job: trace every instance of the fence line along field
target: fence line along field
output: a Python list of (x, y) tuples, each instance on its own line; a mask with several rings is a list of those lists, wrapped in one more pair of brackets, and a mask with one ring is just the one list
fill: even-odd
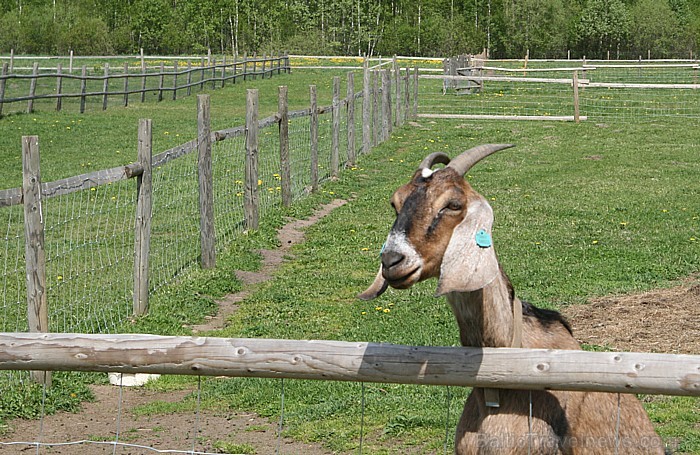
[[(103, 362), (97, 370), (201, 374), (227, 374), (206, 364), (219, 353), (235, 356), (216, 365), (241, 369), (242, 376), (301, 378), (292, 371), (305, 368), (304, 377), (343, 379), (397, 383), (488, 384), (505, 374), (497, 368), (473, 383), (444, 379), (422, 355), (433, 350), (449, 359), (462, 352), (470, 361), (444, 364), (446, 370), (489, 365), (491, 353), (415, 346), (450, 346), (457, 340), (449, 311), (431, 297), (433, 290), (421, 285), (409, 295), (387, 292), (387, 300), (368, 307), (349, 304), (370, 278), (391, 215), (385, 203), (398, 180), (406, 181), (427, 151), (446, 151), (451, 156), (477, 142), (516, 142), (514, 153), (492, 158), (466, 177), (495, 205), (503, 262), (524, 298), (552, 306), (606, 293), (619, 293), (668, 283), (697, 271), (697, 223), (696, 182), (681, 178), (698, 172), (691, 158), (700, 146), (693, 132), (700, 118), (695, 88), (644, 89), (650, 100), (684, 95), (685, 116), (675, 108), (637, 109), (620, 91), (636, 96), (637, 87), (604, 87), (616, 97), (606, 109), (595, 110), (588, 100), (596, 71), (579, 64), (579, 123), (507, 122), (513, 118), (565, 116), (574, 120), (573, 71), (527, 69), (490, 62), (481, 69), (494, 75), (467, 75), (464, 80), (413, 68), (401, 70), (397, 61), (337, 79), (314, 70), (297, 70), (327, 81), (289, 89), (275, 87), (299, 75), (282, 75), (278, 81), (246, 81), (248, 112), (232, 116), (243, 121), (221, 128), (221, 119), (206, 120), (222, 98), (244, 86), (218, 89), (209, 107), (203, 95), (188, 117), (199, 118), (195, 139), (145, 153), (135, 162), (42, 184), (40, 202), (28, 203), (26, 190), (10, 189), (0, 192), (0, 212), (7, 223), (3, 252), (3, 369), (74, 369), (59, 359), (65, 354), (86, 371), (115, 346), (133, 346)], [(210, 406), (249, 410), (280, 420), (279, 433), (322, 442), (332, 450), (386, 451), (387, 444), (424, 448), (429, 453), (447, 451), (446, 428), (454, 427), (461, 389), (327, 384), (323, 381), (241, 378), (229, 381), (213, 378), (196, 384), (197, 410)], [(311, 234), (299, 254), (272, 283), (248, 297), (217, 338), (176, 338), (194, 357), (175, 369), (161, 368), (145, 352), (163, 339), (126, 332), (189, 335), (188, 327), (216, 306), (189, 300), (233, 284), (226, 267), (255, 269), (257, 251), (286, 214), (306, 213), (316, 202), (340, 196), (355, 199)], [(531, 381), (521, 387), (589, 387), (697, 396), (697, 356), (578, 352), (562, 363), (569, 353), (523, 352), (515, 356), (532, 363), (509, 373)], [(36, 315), (44, 311), (49, 325), (35, 330), (81, 334), (21, 334), (27, 330), (27, 290), (24, 260), (26, 214), (41, 203), (46, 269), (44, 275), (45, 302), (38, 301)], [(697, 452), (697, 399), (649, 398), (648, 409), (667, 445)], [(12, 399), (26, 393), (47, 394), (47, 408), (38, 399), (35, 414), (42, 415), (64, 396), (82, 397), (77, 384), (96, 380), (69, 381), (75, 374), (55, 372), (51, 388), (29, 384), (27, 373), (4, 371), (0, 419), (5, 419)], [(146, 150), (156, 142), (164, 126), (146, 124), (131, 141)], [(416, 367), (407, 373), (395, 357), (377, 360), (393, 348), (372, 341), (393, 343)], [(263, 344), (275, 351), (282, 345), (291, 349), (288, 357), (265, 359)], [(372, 345), (375, 355), (343, 356), (342, 350)], [(151, 229), (142, 225), (149, 203), (142, 205), (151, 185)], [(561, 372), (568, 386), (535, 371)], [(193, 386), (187, 379), (163, 378), (165, 384)], [(303, 350), (333, 346), (319, 358)], [(39, 136), (39, 148), (28, 138), (25, 153), (46, 147)], [(199, 345), (219, 346), (212, 355), (196, 351)], [(29, 355), (14, 357), (26, 337)], [(197, 437), (176, 448), (195, 451)], [(596, 361), (602, 366), (594, 378), (585, 375)], [(105, 344), (91, 354), (86, 339)], [(566, 376), (563, 365), (584, 366)], [(499, 115), (496, 121), (473, 119), (480, 115)], [(429, 118), (437, 113), (457, 120)], [(128, 443), (117, 433), (114, 444)], [(567, 79), (557, 84), (539, 79)], [(133, 318), (147, 307), (149, 315)], [(642, 384), (650, 374), (655, 384)], [(653, 374), (659, 367), (666, 379)], [(215, 235), (202, 236), (212, 226)]]
[(194, 66), (192, 59), (150, 62), (142, 54), (139, 62), (124, 61), (121, 67), (111, 67), (109, 62), (97, 63), (90, 68), (84, 63), (79, 71), (73, 68), (72, 53), (68, 68), (64, 68), (61, 62), (57, 62), (55, 67), (41, 67), (39, 61), (34, 62), (32, 68), (14, 68), (13, 59), (3, 63), (0, 75), (0, 114), (12, 112), (33, 112), (37, 109), (53, 109), (61, 112), (67, 103), (77, 104), (80, 113), (90, 110), (107, 109), (110, 103), (125, 107), (136, 101), (145, 102), (148, 97), (161, 101), (168, 97), (174, 100), (179, 96), (190, 96), (193, 88), (200, 91), (206, 86), (223, 88), (227, 83), (267, 77), (290, 71), (289, 57), (284, 55), (256, 57), (234, 56), (227, 61), (225, 55), (220, 63), (210, 55), (195, 60)]

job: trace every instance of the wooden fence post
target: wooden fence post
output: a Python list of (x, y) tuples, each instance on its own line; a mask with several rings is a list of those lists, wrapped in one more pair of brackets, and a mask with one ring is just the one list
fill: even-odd
[(217, 80), (216, 72), (217, 68), (216, 63), (216, 58), (214, 57), (213, 61), (211, 64), (211, 79), (212, 89), (216, 89), (216, 78)]
[(395, 115), (393, 120), (393, 126), (398, 127), (401, 123), (401, 86), (400, 82), (401, 78), (396, 55), (394, 55), (393, 60), (392, 68), (393, 74), (393, 79), (392, 83), (395, 85)]
[(243, 58), (244, 59), (243, 64), (243, 80), (245, 81), (247, 80), (248, 72), (248, 57), (247, 52), (245, 52)]
[(392, 127), (391, 87), (390, 70), (382, 70), (382, 77), (382, 132), (381, 141), (383, 142), (389, 138)]
[(60, 112), (62, 108), (62, 99), (61, 95), (62, 93), (62, 83), (63, 79), (61, 75), (62, 73), (62, 64), (58, 62), (56, 73), (57, 77), (56, 82), (56, 96), (57, 94), (56, 103), (56, 112)]
[(202, 57), (200, 63), (200, 91), (203, 90), (205, 79), (205, 70), (206, 66), (205, 65), (205, 61), (204, 57)]
[(146, 95), (147, 77), (145, 61), (143, 57), (143, 50), (142, 48), (141, 69), (142, 74), (141, 95), (141, 103), (145, 102)]
[(346, 117), (347, 125), (347, 156), (348, 164), (354, 166), (356, 162), (355, 124), (355, 101), (354, 78), (354, 72), (348, 72), (347, 77), (347, 113)]
[(380, 105), (379, 74), (380, 74), (377, 70), (373, 70), (372, 73), (373, 87), (372, 94), (373, 104), (372, 121), (373, 141), (372, 145), (375, 146), (380, 143), (380, 135), (383, 130), (382, 126), (379, 124), (380, 120), (379, 116), (380, 114)]
[(579, 90), (578, 71), (574, 71), (573, 76), (573, 90), (574, 112), (574, 120), (577, 124), (580, 122), (579, 99)]
[(404, 88), (403, 99), (403, 113), (402, 124), (406, 122), (410, 115), (410, 74), (408, 66), (405, 70)]
[[(49, 332), (46, 287), (46, 260), (44, 244), (44, 222), (42, 204), (39, 144), (37, 136), (24, 136), (22, 140), (23, 176), (23, 196), (25, 224), (25, 255), (26, 271), (28, 328), (30, 332)], [(51, 377), (49, 372), (32, 371), (31, 376), (33, 381), (50, 386)]]
[(245, 179), (244, 208), (244, 213), (246, 229), (258, 229), (259, 223), (258, 206), (259, 202), (258, 179), (258, 89), (247, 89), (246, 118), (246, 142)]
[(331, 158), (331, 175), (333, 178), (337, 178), (339, 174), (339, 144), (340, 122), (340, 102), (339, 98), (340, 94), (340, 80), (339, 76), (333, 76), (332, 111), (332, 135)]
[(221, 71), (221, 83), (220, 87), (223, 88), (225, 87), (226, 77), (226, 64), (227, 66), (226, 60), (226, 56), (224, 53), (223, 60)]
[(6, 81), (5, 76), (7, 76), (8, 72), (8, 66), (9, 66), (7, 62), (4, 62), (2, 66), (2, 73), (1, 71), (2, 78), (0, 78), (0, 117), (2, 114), (2, 112), (5, 94), (6, 85)]
[(278, 90), (278, 113), (280, 118), (279, 123), (280, 170), (281, 192), (283, 206), (290, 206), (292, 202), (291, 181), (291, 174), (289, 154), (289, 131), (288, 108), (288, 86), (280, 86)]
[(188, 97), (191, 96), (191, 92), (192, 74), (192, 65), (190, 60), (188, 60), (187, 63), (187, 85), (186, 92)]
[(164, 64), (165, 63), (161, 62), (159, 70), (160, 75), (159, 76), (158, 102), (160, 102), (163, 100), (164, 78), (164, 73), (165, 69)]
[(108, 100), (109, 86), (109, 63), (105, 63), (104, 70), (103, 93), (103, 98), (102, 109), (105, 110), (107, 109)]
[(216, 263), (214, 213), (213, 180), (212, 167), (212, 152), (210, 118), (210, 95), (197, 95), (198, 149), (198, 172), (199, 194), (200, 232), (201, 260), (201, 268), (206, 269), (213, 268)]
[(69, 74), (72, 74), (73, 69), (74, 53), (72, 49), (69, 52)]
[(13, 72), (14, 68), (14, 48), (12, 48), (10, 52), (9, 71), (12, 72)]
[(414, 67), (413, 82), (413, 88), (414, 92), (413, 101), (413, 117), (417, 119), (418, 109), (418, 103), (419, 85), (418, 87), (419, 79), (419, 71), (418, 66)]
[(134, 278), (133, 309), (135, 317), (147, 314), (149, 303), (149, 261), (151, 233), (152, 201), (152, 123), (150, 119), (141, 119), (138, 128), (138, 162), (143, 169), (143, 173), (137, 177), (137, 201), (135, 225), (135, 245)]
[(310, 151), (310, 175), (312, 192), (316, 192), (318, 188), (318, 116), (317, 93), (317, 89), (315, 85), (310, 85)]
[(253, 64), (252, 71), (252, 78), (253, 80), (257, 80), (257, 53), (255, 52), (253, 53), (252, 64)]
[(80, 112), (81, 114), (85, 112), (86, 104), (86, 93), (87, 87), (86, 89), (87, 81), (87, 70), (86, 65), (82, 65), (81, 78), (80, 87), (81, 85)]
[(371, 82), (369, 68), (369, 63), (366, 55), (363, 62), (363, 92), (362, 135), (362, 153), (365, 154), (369, 153), (371, 149), (371, 126), (370, 122), (371, 116), (371, 109), (370, 86)]
[(34, 62), (32, 74), (33, 76), (30, 82), (29, 97), (27, 108), (27, 113), (33, 113), (33, 107), (37, 81), (38, 71), (38, 66), (39, 66), (38, 62)]
[(124, 68), (123, 72), (125, 77), (124, 78), (124, 82), (123, 86), (124, 96), (123, 106), (126, 107), (128, 106), (129, 98), (129, 82), (128, 84), (129, 78), (129, 67), (128, 62), (124, 62)]
[(172, 99), (174, 102), (177, 98), (178, 81), (178, 77), (179, 65), (178, 60), (174, 60), (173, 65), (173, 88)]

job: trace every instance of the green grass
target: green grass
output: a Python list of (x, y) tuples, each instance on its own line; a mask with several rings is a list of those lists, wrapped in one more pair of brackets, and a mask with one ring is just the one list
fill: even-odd
[[(245, 124), (246, 88), (257, 88), (260, 94), (260, 119), (277, 111), (277, 86), (288, 85), (290, 110), (307, 108), (309, 104), (309, 85), (317, 85), (319, 106), (331, 105), (333, 75), (345, 75), (345, 71), (323, 70), (300, 70), (288, 75), (276, 75), (272, 78), (228, 85), (223, 89), (212, 90), (207, 84), (202, 92), (193, 89), (193, 96), (158, 102), (151, 96), (143, 103), (133, 101), (127, 108), (114, 106), (105, 111), (93, 110), (81, 115), (76, 106), (68, 106), (60, 112), (44, 108), (30, 114), (10, 114), (0, 118), (0, 179), (3, 189), (21, 186), (21, 137), (28, 135), (39, 135), (42, 160), (42, 180), (48, 182), (79, 174), (136, 162), (138, 120), (142, 118), (152, 119), (154, 132), (153, 141), (154, 154), (191, 140), (197, 136), (196, 94), (207, 93), (212, 96), (211, 111), (212, 131)], [(361, 88), (361, 78), (356, 77), (356, 86)]]
[[(344, 171), (341, 180), (325, 185), (320, 193), (264, 218), (260, 231), (239, 236), (220, 257), (215, 271), (195, 271), (154, 297), (149, 315), (123, 328), (124, 332), (187, 334), (187, 326), (215, 310), (213, 299), (240, 288), (233, 271), (259, 267), (258, 249), (276, 246), (275, 229), (283, 225), (286, 216), (307, 217), (317, 205), (336, 197), (353, 200), (308, 230), (306, 242), (294, 250), (295, 259), (286, 263), (273, 280), (244, 302), (225, 330), (210, 334), (218, 336), (386, 342), (419, 345), (457, 345), (457, 328), (444, 301), (433, 297), (435, 282), (421, 283), (409, 291), (390, 290), (376, 302), (359, 302), (354, 297), (370, 283), (377, 268), (378, 253), (393, 220), (387, 198), (398, 185), (407, 181), (424, 155), (437, 149), (453, 154), (483, 142), (513, 142), (518, 147), (497, 154), (475, 167), (467, 178), (492, 204), (496, 218), (493, 238), (502, 264), (521, 297), (538, 305), (553, 308), (598, 296), (670, 286), (700, 270), (700, 187), (696, 125), (681, 119), (656, 123), (628, 123), (617, 125), (492, 122), (421, 121), (422, 126), (398, 129), (392, 139), (361, 159), (356, 169)], [(449, 445), (467, 390), (455, 388), (236, 378), (203, 380), (203, 406), (252, 411), (277, 421), (281, 408), (281, 388), (285, 391), (285, 434), (306, 441), (316, 441), (339, 453), (357, 448), (364, 413), (364, 451), (378, 454), (403, 452), (434, 453), (443, 451), (447, 424)], [(156, 127), (171, 134), (157, 134), (155, 150), (165, 149), (194, 136), (195, 98), (153, 103), (86, 115), (45, 113), (8, 116), (0, 121), (2, 126), (15, 125), (0, 137), (0, 158), (5, 180), (18, 184), (19, 137), (23, 134), (40, 134), (44, 181), (74, 175), (76, 167), (93, 170), (134, 161), (137, 118), (152, 117)], [(686, 453), (700, 453), (699, 399), (654, 397), (645, 404), (661, 435)], [(330, 75), (304, 71), (257, 84), (269, 96), (281, 84), (288, 84), (299, 109), (306, 104), (309, 83), (315, 82), (330, 102)], [(212, 93), (214, 129), (240, 124), (245, 93), (238, 86)], [(21, 407), (1, 405), (0, 421), (14, 414), (37, 415), (35, 408), (41, 389), (35, 388), (24, 402), (16, 391), (2, 395)], [(77, 387), (76, 402), (89, 396), (84, 385), (96, 379), (94, 375), (75, 375), (70, 384), (59, 382), (54, 393), (63, 400)], [(166, 378), (149, 387), (180, 388), (193, 384), (193, 378)], [(276, 108), (276, 99), (272, 95), (260, 104), (271, 113)], [(177, 412), (178, 408), (156, 406), (143, 412)], [(191, 410), (191, 400), (186, 400), (181, 410)], [(670, 330), (659, 320), (659, 330)]]
[[(286, 264), (274, 280), (245, 302), (220, 336), (388, 342), (417, 345), (454, 345), (458, 342), (456, 325), (444, 301), (433, 297), (435, 283), (423, 283), (405, 292), (391, 290), (374, 302), (359, 302), (353, 297), (371, 282), (377, 265), (377, 254), (393, 220), (387, 197), (400, 183), (406, 182), (423, 156), (430, 151), (444, 150), (452, 154), (476, 144), (487, 142), (514, 142), (518, 147), (491, 157), (470, 171), (469, 180), (493, 205), (496, 218), (494, 237), (501, 261), (521, 297), (541, 306), (556, 308), (597, 296), (633, 292), (672, 285), (699, 270), (700, 185), (692, 176), (698, 173), (697, 155), (700, 145), (683, 124), (631, 124), (607, 129), (588, 122), (580, 125), (489, 122), (423, 124), (427, 129), (405, 128), (359, 164), (359, 169), (326, 188), (340, 198), (355, 195), (355, 199), (309, 230), (306, 242), (296, 250), (296, 260)], [(365, 447), (372, 453), (391, 453), (397, 443), (392, 436), (398, 433), (399, 444), (422, 447), (429, 453), (441, 448), (444, 442), (446, 389), (397, 385), (366, 385)], [(288, 433), (304, 440), (325, 442), (332, 450), (345, 451), (358, 446), (361, 385), (285, 380), (285, 413)], [(269, 380), (233, 379), (206, 382), (207, 397), (218, 403), (225, 399), (233, 408), (244, 407), (277, 419), (281, 382)], [(700, 453), (697, 422), (687, 417), (697, 413), (698, 399), (659, 399), (646, 404), (662, 435), (691, 453)], [(459, 414), (465, 391), (453, 388), (449, 426), (453, 426)], [(659, 320), (659, 330), (670, 329)]]

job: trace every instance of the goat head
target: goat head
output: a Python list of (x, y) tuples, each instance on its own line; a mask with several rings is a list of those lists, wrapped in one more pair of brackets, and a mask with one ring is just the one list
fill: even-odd
[[(396, 213), (396, 218), (381, 253), (381, 263), (375, 279), (371, 286), (357, 297), (363, 300), (370, 300), (379, 296), (390, 286), (399, 289), (405, 289), (420, 281), (433, 277), (439, 277), (437, 295), (453, 292), (468, 292), (482, 288), (491, 282), (500, 270), (491, 239), (493, 212), (488, 202), (465, 181), (464, 176), (474, 164), (493, 153), (513, 146), (509, 144), (490, 144), (474, 147), (451, 160), (443, 153), (433, 153), (424, 159), (410, 181), (396, 190), (391, 199), (391, 203)], [(438, 163), (446, 164), (444, 168), (433, 170), (433, 166)]]

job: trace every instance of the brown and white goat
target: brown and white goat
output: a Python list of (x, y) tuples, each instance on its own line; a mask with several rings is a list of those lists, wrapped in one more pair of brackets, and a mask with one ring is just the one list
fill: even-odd
[[(511, 145), (484, 145), (472, 149), (451, 160), (444, 153), (433, 153), (424, 160), (409, 183), (400, 187), (392, 196), (391, 203), (396, 212), (396, 218), (382, 252), (380, 269), (373, 284), (357, 297), (367, 300), (377, 297), (389, 287), (405, 289), (420, 281), (434, 277), (438, 278), (437, 296), (445, 295), (457, 320), (462, 345), (477, 347), (512, 347), (559, 349), (580, 349), (566, 320), (557, 312), (537, 308), (516, 298), (513, 287), (500, 266), (491, 239), (493, 212), (488, 202), (465, 181), (464, 176), (471, 167), (485, 157)], [(475, 388), (468, 398), (457, 427), (455, 453), (460, 454), (599, 454), (614, 453), (637, 454), (664, 453), (663, 445), (639, 401), (633, 395), (585, 392), (501, 390)], [(446, 164), (445, 168), (431, 169), (437, 163)]]

